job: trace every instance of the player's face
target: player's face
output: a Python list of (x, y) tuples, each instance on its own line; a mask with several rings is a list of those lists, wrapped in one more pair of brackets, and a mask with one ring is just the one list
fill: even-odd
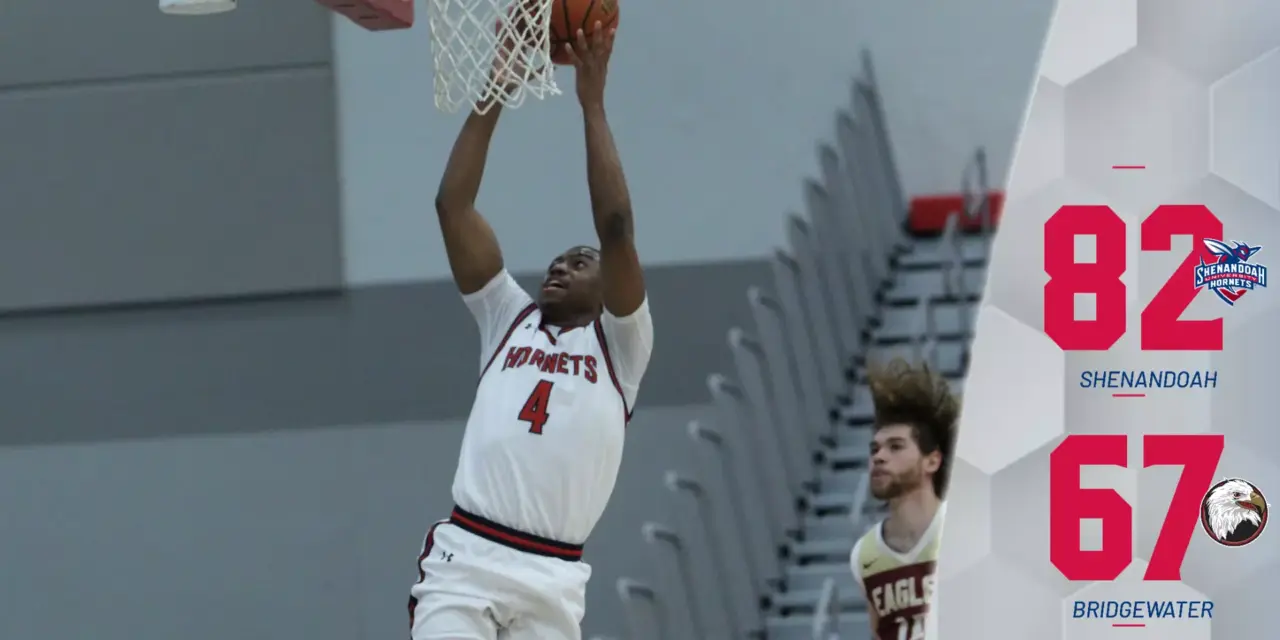
[(550, 304), (565, 307), (574, 312), (584, 311), (599, 307), (601, 298), (599, 255), (595, 249), (588, 247), (575, 247), (555, 257), (548, 269), (540, 291), (539, 300), (542, 305)]
[(914, 437), (912, 426), (903, 424), (883, 426), (877, 430), (870, 445), (871, 461), (871, 493), (876, 499), (886, 500), (894, 498), (916, 489), (929, 480), (929, 475), (937, 469), (936, 461), (937, 455), (923, 455)]

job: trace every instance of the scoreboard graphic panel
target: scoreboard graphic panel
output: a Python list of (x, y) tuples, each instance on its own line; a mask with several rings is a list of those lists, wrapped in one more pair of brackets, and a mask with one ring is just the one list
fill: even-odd
[(994, 242), (985, 297), (980, 309), (942, 546), (936, 606), (939, 639), (1188, 639), (1268, 637), (1280, 622), (1280, 609), (1269, 603), (1280, 590), (1280, 530), (1269, 531), (1267, 492), (1280, 496), (1280, 436), (1272, 426), (1280, 410), (1280, 391), (1271, 390), (1270, 374), (1280, 361), (1280, 298), (1268, 288), (1267, 265), (1280, 258), (1280, 4), (1255, 1), (1224, 3), (1201, 0), (1059, 0), (1014, 159), (1001, 228)]

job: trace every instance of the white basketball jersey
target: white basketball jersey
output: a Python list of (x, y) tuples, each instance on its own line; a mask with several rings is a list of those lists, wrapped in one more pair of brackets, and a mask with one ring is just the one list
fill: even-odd
[(945, 502), (940, 504), (930, 524), (913, 549), (903, 552), (896, 551), (884, 541), (882, 520), (857, 541), (851, 553), (851, 566), (855, 580), (863, 589), (869, 606), (879, 621), (874, 633), (875, 640), (938, 640), (936, 633), (936, 616), (933, 612), (936, 605), (935, 570), (941, 538), (946, 506)]
[(570, 544), (584, 543), (604, 511), (615, 484), (622, 456), (626, 424), (651, 352), (652, 325), (646, 300), (636, 312), (624, 319), (607, 314), (588, 326), (565, 330), (541, 325), (541, 314), (527, 293), (504, 271), (480, 291), (463, 297), (480, 324), (482, 351), (480, 382), (466, 428), (452, 493), (459, 508), (517, 531)]

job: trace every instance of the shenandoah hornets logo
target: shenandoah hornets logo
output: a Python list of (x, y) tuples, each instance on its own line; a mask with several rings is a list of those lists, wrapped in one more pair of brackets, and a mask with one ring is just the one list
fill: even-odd
[(1214, 541), (1226, 546), (1243, 546), (1257, 539), (1266, 526), (1269, 514), (1269, 506), (1260, 490), (1250, 482), (1239, 478), (1227, 478), (1216, 484), (1206, 493), (1201, 505), (1201, 522), (1205, 531)]
[(1232, 241), (1232, 246), (1220, 240), (1205, 238), (1202, 243), (1214, 257), (1214, 262), (1206, 262), (1202, 256), (1199, 264), (1194, 269), (1194, 285), (1197, 289), (1206, 288), (1213, 291), (1222, 301), (1231, 306), (1247, 292), (1258, 287), (1267, 287), (1267, 267), (1249, 260), (1263, 247)]

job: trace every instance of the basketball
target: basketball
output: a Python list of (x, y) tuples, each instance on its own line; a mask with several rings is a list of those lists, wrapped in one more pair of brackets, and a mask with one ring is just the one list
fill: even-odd
[(599, 22), (605, 30), (617, 27), (619, 16), (618, 0), (552, 0), (552, 5), (550, 22), (551, 58), (554, 63), (562, 65), (571, 64), (570, 59), (564, 45), (575, 41), (577, 32), (580, 28), (588, 37), (592, 34), (595, 23)]

